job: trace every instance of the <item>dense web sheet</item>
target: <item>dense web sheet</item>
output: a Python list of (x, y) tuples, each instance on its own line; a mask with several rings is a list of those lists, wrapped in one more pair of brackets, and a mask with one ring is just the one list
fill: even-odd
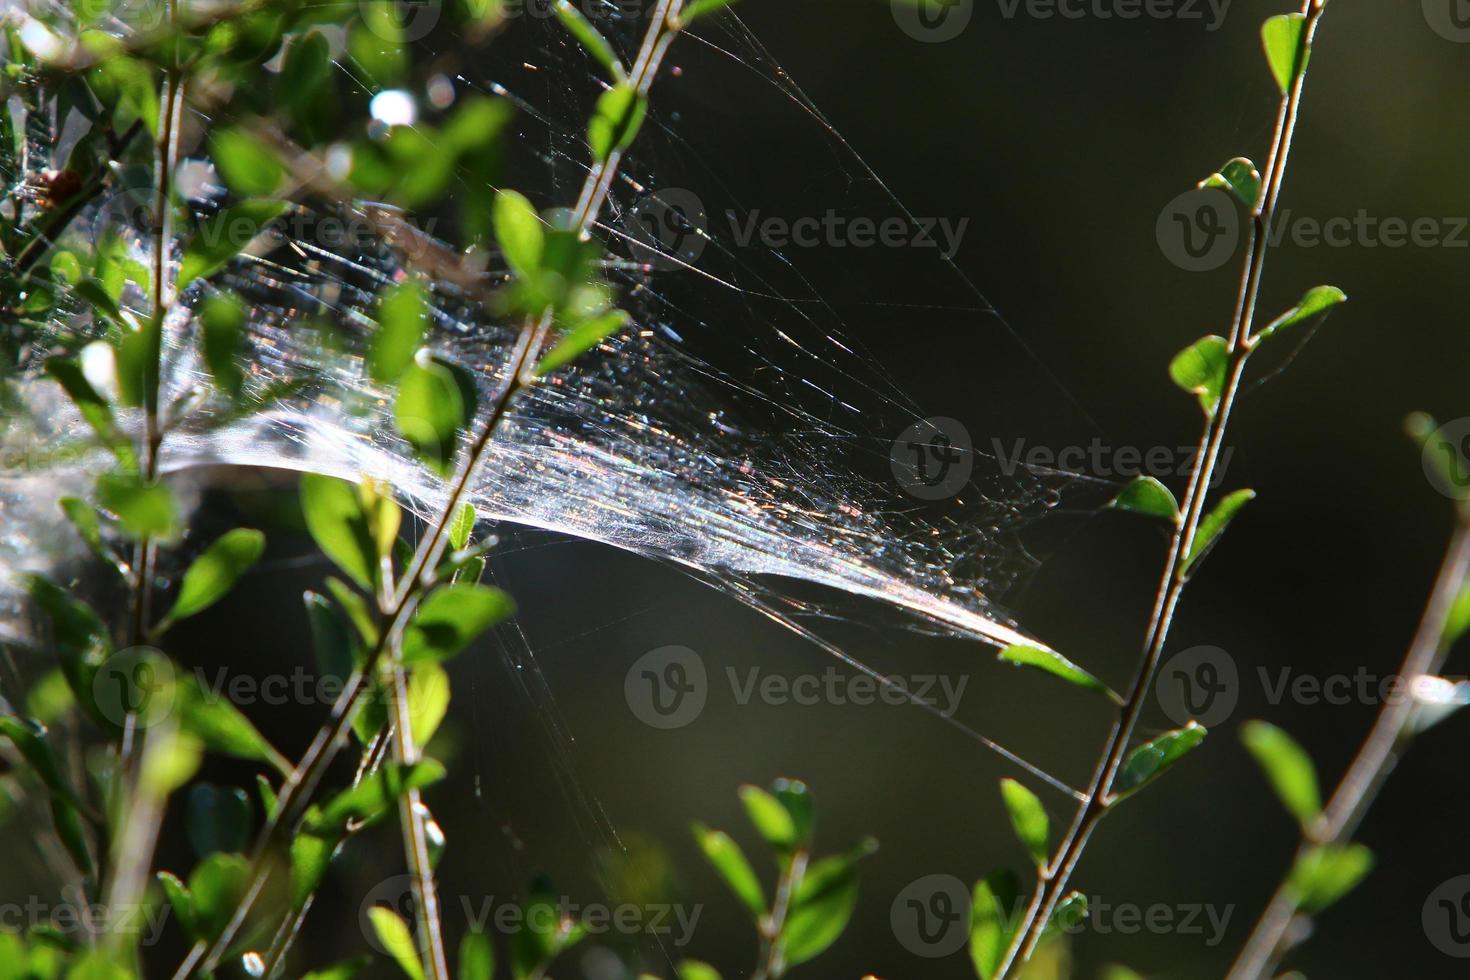
[[(473, 483), (481, 517), (574, 535), (680, 565), (794, 628), (810, 632), (835, 607), (787, 584), (811, 583), (899, 608), (915, 625), (1004, 644), (1027, 636), (996, 602), (1029, 562), (1018, 535), (1087, 481), (1071, 473), (1003, 471), (990, 455), (967, 451), (969, 477), (955, 494), (929, 502), (906, 491), (891, 465), (895, 438), (926, 415), (884, 372), (897, 351), (958, 351), (973, 364), (974, 400), (986, 410), (988, 440), (1025, 436), (1030, 414), (1064, 395), (950, 259), (944, 227), (909, 215), (733, 15), (725, 13), (678, 40), (652, 93), (650, 119), (616, 180), (596, 231), (609, 245), (608, 267), (635, 324), (519, 400)], [(169, 434), (162, 456), (166, 472), (218, 463), (384, 478), (422, 515), (437, 510), (445, 489), (409, 458), (393, 431), (390, 403), (363, 377), (362, 356), (378, 289), (411, 273), (402, 236), (333, 234), (343, 220), (381, 214), (370, 202), (305, 201), (231, 267), (224, 280), (250, 302), (250, 392), (290, 392), (244, 421), (216, 411)], [(596, 67), (553, 19), (528, 15), (517, 21), (472, 70), (455, 57), (455, 39), (428, 32), (418, 46), (461, 71), (441, 79), (458, 98), (476, 91), (508, 99), (516, 108), (504, 179), (544, 207), (571, 205), (588, 177), (584, 122), (601, 87)], [(105, 460), (66, 452), (85, 432), (59, 392), (35, 372), (1, 437), (8, 457), (30, 462), (0, 475), (0, 563), (12, 571), (63, 561), (74, 547), (54, 508), (57, 495), (83, 489)], [(451, 281), (434, 283), (433, 347), (477, 372), (484, 405), (502, 380), (514, 330), (486, 313)], [(207, 388), (192, 336), (196, 285), (169, 318), (164, 384), (169, 403), (191, 399)], [(221, 205), (198, 134), (227, 121), (194, 116), (182, 182), (196, 218)], [(149, 247), (134, 208), (113, 200), (82, 222), (83, 234), (121, 223), (143, 259)], [(610, 5), (597, 22), (626, 56), (637, 48), (644, 25)], [(906, 231), (903, 247), (855, 247), (848, 231), (858, 219)], [(821, 219), (816, 245), (771, 239), (770, 217)], [(374, 86), (338, 61), (359, 112)], [(504, 269), (493, 256), (484, 275), (492, 285)], [(454, 222), (454, 197), (439, 217)]]

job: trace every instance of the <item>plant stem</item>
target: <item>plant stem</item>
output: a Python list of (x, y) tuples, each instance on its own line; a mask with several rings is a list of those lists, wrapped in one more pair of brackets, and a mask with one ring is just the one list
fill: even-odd
[[(1418, 705), (1413, 697), (1389, 699), (1359, 751), (1334, 792), (1321, 817), (1304, 834), (1292, 866), (1314, 848), (1346, 843), (1376, 798), (1400, 754), (1412, 738), (1415, 711)], [(1412, 683), (1420, 677), (1438, 675), (1448, 654), (1445, 633), (1448, 617), (1470, 574), (1470, 514), (1463, 510), (1424, 612), (1398, 673), (1402, 682)], [(1290, 949), (1293, 926), (1298, 920), (1298, 897), (1283, 879), (1228, 975), (1230, 980), (1254, 980), (1267, 974)]]
[[(214, 941), (196, 943), (174, 974), (174, 980), (187, 980), (215, 968), (256, 904), (272, 870), (269, 858), (272, 847), (299, 816), (338, 751), (362, 697), (384, 654), (394, 649), (448, 543), (448, 529), (516, 395), (535, 382), (537, 357), (553, 325), (550, 312), (523, 324), (510, 360), (506, 380), (475, 440), (465, 453), (445, 504), (416, 550), (391, 606), (392, 611), (362, 666), (350, 675), (329, 716), (282, 787), (276, 805), (260, 831), (250, 854), (247, 886), (229, 922)], [(673, 25), (684, 0), (659, 0), (644, 38), (631, 81), (645, 97), (651, 86), (674, 33)], [(584, 236), (589, 233), (608, 195), (623, 154), (616, 152), (590, 170), (574, 213), (574, 224)]]
[[(1112, 805), (1110, 794), (1113, 782), (1128, 753), (1131, 738), (1145, 705), (1163, 655), (1176, 609), (1189, 579), (1184, 570), (1209, 498), (1209, 491), (1253, 342), (1252, 331), (1270, 238), (1270, 228), (1284, 180), (1305, 82), (1305, 71), (1299, 72), (1282, 98), (1261, 194), (1252, 212), (1250, 232), (1237, 301), (1228, 338), (1229, 365), (1218, 405), (1207, 419), (1158, 588), (1146, 636), (1141, 661), (1077, 813), (1048, 865), (1038, 872), (1038, 885), (995, 977), (1003, 980), (1030, 960), (1093, 833)], [(1327, 0), (1303, 0), (1300, 58), (1306, 59)]]
[(779, 940), (795, 893), (802, 885), (810, 855), (804, 847), (795, 851), (785, 868), (778, 883), (771, 911), (762, 929), (762, 947), (759, 966), (751, 980), (778, 980), (785, 973), (784, 951)]

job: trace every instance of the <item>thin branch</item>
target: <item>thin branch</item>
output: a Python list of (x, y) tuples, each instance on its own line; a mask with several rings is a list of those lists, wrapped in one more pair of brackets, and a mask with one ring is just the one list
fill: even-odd
[[(1347, 842), (1377, 796), (1400, 754), (1413, 737), (1417, 701), (1412, 697), (1389, 699), (1318, 821), (1305, 832), (1292, 866), (1315, 848)], [(1420, 622), (1398, 673), (1407, 682), (1439, 673), (1449, 652), (1445, 639), (1446, 625), (1456, 600), (1464, 590), (1470, 570), (1470, 514), (1463, 510)], [(1290, 949), (1293, 926), (1298, 920), (1299, 898), (1283, 879), (1228, 975), (1231, 980), (1253, 980), (1266, 975)]]
[[(1175, 612), (1188, 580), (1182, 572), (1205, 512), (1213, 476), (1222, 451), (1229, 422), (1252, 347), (1252, 328), (1270, 240), (1269, 231), (1282, 188), (1305, 83), (1305, 70), (1297, 74), (1281, 102), (1261, 196), (1253, 210), (1251, 229), (1238, 296), (1228, 340), (1229, 364), (1219, 404), (1207, 420), (1159, 584), (1139, 666), (1086, 793), (1086, 797), (1048, 865), (1039, 872), (1037, 888), (996, 975), (1003, 980), (1031, 958), (1094, 831), (1110, 809), (1112, 784), (1128, 753), (1131, 738), (1146, 703), (1166, 645)], [(1301, 59), (1309, 52), (1327, 0), (1304, 0), (1301, 12), (1306, 19), (1301, 35)]]

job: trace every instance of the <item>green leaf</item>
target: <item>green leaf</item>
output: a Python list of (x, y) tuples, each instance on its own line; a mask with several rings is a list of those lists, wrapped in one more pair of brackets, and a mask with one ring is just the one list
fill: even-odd
[(453, 550), (458, 551), (467, 547), (477, 519), (476, 510), (472, 504), (464, 502), (456, 510), (447, 532), (450, 545)]
[(67, 980), (137, 980), (137, 975), (127, 968), (115, 962), (115, 954), (98, 950), (85, 953), (69, 967), (65, 976)]
[(97, 493), (99, 505), (116, 516), (123, 532), (133, 539), (150, 538), (170, 542), (180, 533), (182, 525), (176, 500), (167, 486), (157, 482), (146, 482), (134, 473), (120, 472), (108, 472), (97, 479)]
[(760, 883), (739, 845), (725, 833), (697, 823), (692, 826), (694, 837), (707, 859), (734, 893), (757, 920), (766, 914), (766, 903)]
[(428, 745), (445, 717), (451, 698), (450, 680), (446, 671), (436, 663), (422, 664), (413, 671), (408, 681), (408, 693), (411, 729), (415, 742), (418, 746)]
[(370, 376), (377, 382), (385, 384), (394, 383), (413, 362), (415, 353), (422, 343), (428, 321), (428, 306), (424, 291), (416, 282), (409, 280), (386, 289), (379, 298), (377, 318), (379, 327), (373, 337), (367, 359)]
[(187, 885), (171, 872), (159, 871), (156, 876), (163, 888), (164, 892), (173, 912), (186, 936), (192, 940), (199, 939), (197, 923), (194, 918), (193, 901)]
[(412, 447), (416, 456), (440, 476), (447, 476), (452, 472), (460, 433), (467, 420), (467, 413), (458, 379), (450, 368), (429, 356), (427, 350), (422, 350), (400, 377), (395, 408), (395, 421), (399, 432)]
[(410, 65), (408, 53), (403, 43), (404, 35), (402, 19), (395, 3), (374, 3), (363, 4), (359, 9), (363, 21), (351, 29), (348, 39), (348, 50), (352, 58), (366, 75), (371, 89), (375, 90), (392, 87), (406, 76)]
[(536, 369), (538, 375), (543, 376), (570, 362), (595, 346), (608, 336), (625, 326), (630, 320), (630, 316), (623, 309), (613, 309), (582, 320), (571, 329), (565, 332), (561, 338), (539, 362)]
[(293, 911), (303, 909), (326, 878), (332, 858), (340, 845), (334, 840), (311, 833), (297, 833), (292, 836), (290, 844), (291, 888), (291, 899)]
[(677, 965), (676, 972), (677, 980), (723, 980), (718, 971), (708, 964), (700, 961), (690, 960), (683, 960)]
[(1447, 616), (1443, 636), (1443, 643), (1447, 646), (1455, 644), (1470, 630), (1470, 586), (1466, 586), (1460, 592), (1455, 599)]
[(293, 770), (292, 764), (276, 750), (233, 703), (221, 695), (206, 691), (192, 672), (182, 672), (177, 675), (176, 686), (177, 705), (181, 715), (181, 730), (198, 738), (206, 747), (216, 752), (234, 757), (269, 764), (281, 775), (290, 776)]
[(805, 783), (799, 780), (779, 778), (772, 783), (771, 791), (786, 809), (794, 824), (796, 839), (799, 843), (809, 843), (811, 839), (815, 820), (815, 807), (813, 797)]
[(91, 552), (125, 577), (128, 569), (115, 552), (103, 541), (97, 513), (91, 505), (77, 497), (67, 496), (60, 499), (58, 503), (66, 517)]
[(1213, 416), (1223, 391), (1230, 359), (1229, 343), (1222, 337), (1211, 335), (1203, 338), (1176, 355), (1169, 367), (1170, 376), (1177, 386), (1186, 392), (1197, 395), (1202, 408), (1207, 416)]
[(1061, 900), (1054, 911), (1051, 920), (1047, 923), (1046, 931), (1051, 933), (1073, 931), (1087, 919), (1089, 910), (1087, 897), (1078, 891), (1072, 891)]
[(1049, 818), (1039, 799), (1028, 789), (1014, 779), (1006, 778), (1000, 782), (1003, 798), (1016, 836), (1025, 847), (1038, 867), (1045, 867), (1049, 859)]
[(508, 594), (493, 587), (469, 584), (455, 584), (437, 589), (425, 599), (404, 631), (402, 650), (403, 663), (410, 666), (431, 662), (441, 662), (455, 656), (484, 631), (512, 615), (515, 607)]
[(1196, 564), (1210, 549), (1229, 524), (1245, 505), (1256, 497), (1255, 490), (1245, 489), (1228, 494), (1201, 522), (1191, 545), (1189, 553), (1180, 570), (1181, 575), (1188, 575)]
[(199, 936), (212, 940), (220, 934), (233, 915), (248, 883), (249, 875), (249, 864), (243, 856), (236, 854), (215, 853), (204, 859), (190, 875), (188, 891), (192, 897), (193, 916)]
[(411, 765), (388, 763), (353, 787), (339, 794), (322, 807), (309, 814), (305, 822), (310, 832), (322, 836), (340, 832), (351, 822), (370, 824), (382, 819), (395, 804), (398, 798), (412, 789), (422, 789), (443, 779), (446, 773), (443, 765), (432, 759), (425, 759)]
[(160, 634), (173, 623), (203, 611), (224, 597), (235, 585), (239, 579), (259, 558), (265, 548), (265, 535), (258, 530), (239, 528), (222, 535), (192, 563), (183, 576), (178, 597), (170, 611), (156, 629)]
[(849, 922), (857, 902), (858, 888), (855, 866), (856, 861), (872, 850), (871, 846), (866, 846), (850, 854), (827, 858), (810, 865), (793, 895), (790, 908), (780, 936), (783, 959), (790, 968), (811, 960), (829, 948), (842, 934)]
[(503, 190), (496, 196), (493, 208), (493, 227), (496, 240), (507, 263), (518, 278), (529, 279), (537, 276), (541, 267), (545, 246), (545, 233), (540, 217), (527, 198), (515, 191)]
[(1296, 12), (1270, 17), (1262, 26), (1262, 39), (1269, 66), (1283, 94), (1287, 93), (1305, 70), (1310, 52), (1305, 37), (1307, 19), (1304, 14)]
[(1320, 315), (1334, 307), (1347, 301), (1347, 296), (1341, 289), (1331, 286), (1318, 286), (1310, 289), (1294, 307), (1283, 314), (1256, 334), (1253, 343), (1257, 343), (1291, 327)]
[(278, 155), (261, 140), (239, 128), (226, 128), (213, 131), (210, 138), (213, 158), (217, 170), (231, 190), (244, 197), (265, 197), (275, 192), (285, 174), (285, 168)]
[(980, 980), (991, 980), (995, 975), (1012, 939), (1018, 899), (1020, 893), (1019, 882), (1014, 872), (1009, 869), (1000, 869), (989, 874), (975, 885), (972, 897), (969, 947), (973, 966)]
[(202, 783), (191, 788), (186, 801), (186, 829), (191, 844), (199, 857), (204, 858), (219, 852), (235, 852), (243, 849), (249, 838), (252, 821), (250, 802), (244, 791), (235, 787), (225, 787)]
[(1175, 521), (1179, 518), (1178, 504), (1173, 494), (1162, 482), (1151, 476), (1140, 476), (1135, 479), (1116, 496), (1108, 506), (1115, 509)]
[(93, 871), (80, 816), (81, 800), (64, 775), (47, 739), (47, 730), (36, 722), (13, 715), (0, 715), (0, 736), (10, 740), (35, 775), (48, 790), (54, 826), (60, 838), (79, 869), (86, 875)]
[(566, 0), (557, 0), (554, 9), (557, 17), (588, 53), (592, 55), (608, 72), (614, 82), (624, 82), (627, 76), (624, 68), (608, 41), (596, 29), (576, 6)]
[(797, 826), (786, 808), (774, 795), (759, 787), (747, 784), (739, 787), (739, 794), (750, 820), (762, 837), (777, 851), (787, 851), (793, 848), (797, 841)]
[(382, 906), (375, 906), (367, 911), (379, 941), (405, 974), (413, 980), (424, 980), (425, 976), (411, 931), (405, 921), (392, 909)]
[(86, 603), (71, 598), (59, 588), (41, 576), (31, 575), (21, 579), (29, 596), (47, 616), (52, 626), (52, 643), (60, 662), (60, 667), (76, 700), (94, 721), (106, 728), (112, 727), (104, 714), (97, 709), (94, 684), (98, 670), (112, 651), (108, 628)]
[(364, 644), (370, 648), (378, 643), (379, 632), (373, 613), (366, 598), (346, 583), (335, 577), (327, 577), (326, 584), (333, 597), (349, 620), (356, 629)]
[(325, 677), (332, 677), (344, 682), (351, 673), (358, 658), (358, 651), (355, 647), (352, 633), (344, 616), (326, 597), (308, 590), (303, 595), (312, 637), (315, 660), (318, 671)]
[(367, 592), (373, 591), (377, 575), (377, 548), (358, 492), (350, 483), (331, 477), (306, 473), (300, 480), (300, 498), (307, 527), (318, 547), (345, 573)]
[(250, 244), (268, 224), (286, 211), (289, 205), (282, 201), (254, 199), (244, 201), (207, 219), (186, 247), (181, 261), (176, 288), (182, 290), (195, 279), (213, 275)]
[(1103, 695), (1116, 704), (1122, 704), (1122, 698), (1094, 676), (1061, 655), (1053, 651), (1027, 645), (1017, 644), (1004, 648), (998, 655), (1000, 660), (1021, 666), (1039, 669), (1070, 683)]
[(103, 444), (110, 447), (124, 467), (136, 469), (136, 460), (130, 447), (118, 433), (111, 409), (107, 402), (86, 379), (79, 364), (74, 359), (54, 357), (47, 360), (45, 370), (60, 385), (76, 406), (83, 419), (95, 432)]
[(369, 968), (372, 964), (371, 958), (363, 957), (354, 960), (346, 961), (318, 971), (314, 971), (303, 975), (301, 980), (352, 980), (360, 973)]
[(162, 337), (159, 317), (147, 317), (137, 328), (124, 330), (115, 350), (115, 366), (119, 400), (125, 405), (132, 407), (143, 407), (151, 411), (156, 410)]
[(714, 13), (733, 4), (736, 0), (696, 0), (688, 5), (679, 16), (679, 25), (680, 29), (690, 26), (699, 19)]
[(200, 335), (204, 360), (216, 388), (230, 397), (237, 396), (243, 385), (244, 375), (238, 363), (245, 333), (246, 311), (243, 301), (233, 292), (224, 291), (214, 293), (207, 297), (199, 307)]
[(1306, 831), (1321, 814), (1322, 805), (1315, 766), (1306, 751), (1282, 729), (1262, 721), (1251, 721), (1242, 726), (1241, 739), (1263, 770), (1282, 803)]
[(1252, 161), (1246, 158), (1235, 158), (1225, 164), (1220, 170), (1201, 182), (1201, 188), (1218, 188), (1230, 192), (1248, 207), (1254, 209), (1259, 201), (1261, 189), (1261, 176)]
[(1207, 730), (1193, 721), (1183, 728), (1169, 731), (1133, 750), (1124, 761), (1115, 781), (1113, 798), (1119, 800), (1135, 792), (1159, 777), (1185, 755), (1197, 747), (1205, 738)]
[(1346, 845), (1328, 845), (1311, 848), (1297, 860), (1288, 878), (1288, 887), (1295, 896), (1298, 906), (1309, 914), (1317, 913), (1333, 905), (1353, 889), (1373, 868), (1375, 861), (1372, 852), (1364, 845), (1355, 843)]
[(493, 944), (489, 938), (482, 933), (473, 931), (466, 934), (459, 947), (458, 959), (457, 980), (493, 980), (495, 960)]
[(624, 83), (609, 89), (599, 98), (588, 126), (588, 137), (594, 160), (600, 164), (606, 163), (612, 154), (622, 152), (634, 141), (645, 119), (647, 108), (647, 101), (632, 85)]

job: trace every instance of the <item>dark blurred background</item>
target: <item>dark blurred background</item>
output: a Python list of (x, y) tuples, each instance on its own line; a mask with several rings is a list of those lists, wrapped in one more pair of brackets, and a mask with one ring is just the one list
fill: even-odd
[[(841, 666), (805, 640), (670, 567), (600, 546), (521, 531), (508, 534), (491, 572), (520, 602), (519, 622), (454, 663), (455, 698), (441, 751), (455, 775), (426, 796), (451, 842), (441, 870), (453, 936), (465, 927), (458, 900), (509, 902), (539, 870), (576, 901), (604, 904), (638, 887), (701, 911), (691, 942), (665, 951), (709, 961), (731, 977), (748, 973), (757, 942), (744, 913), (698, 856), (687, 827), (694, 818), (730, 830), (769, 871), (734, 793), (739, 783), (803, 778), (819, 801), (818, 850), (831, 853), (873, 834), (883, 847), (865, 863), (855, 921), (832, 950), (797, 975), (902, 980), (973, 976), (964, 953), (925, 958), (891, 914), (914, 881), (946, 874), (968, 884), (997, 866), (1026, 864), (1008, 828), (995, 783), (1016, 770), (948, 726), (912, 707), (738, 703), (725, 668), (791, 677)], [(885, 2), (745, 0), (739, 15), (847, 141), (915, 214), (971, 220), (956, 261), (1035, 353), (1035, 362), (977, 362), (948, 337), (854, 312), (845, 323), (927, 413), (954, 417), (988, 444), (994, 395), (1018, 376), (1055, 375), (1004, 406), (1012, 417), (1051, 416), (1065, 391), (1076, 401), (1031, 436), (1036, 445), (1099, 437), (1107, 447), (1182, 447), (1197, 438), (1198, 413), (1165, 374), (1169, 357), (1199, 334), (1226, 331), (1238, 266), (1184, 272), (1161, 251), (1155, 225), (1169, 201), (1234, 155), (1264, 158), (1278, 99), (1260, 53), (1259, 22), (1288, 4), (1235, 0), (1215, 31), (1209, 6), (1196, 4), (1202, 19), (1003, 16), (999, 0), (976, 0), (970, 25), (954, 40), (929, 44), (907, 34)], [(1451, 525), (1451, 503), (1430, 484), (1401, 420), (1418, 408), (1450, 421), (1470, 413), (1464, 370), (1470, 233), (1458, 230), (1457, 247), (1283, 246), (1271, 257), (1262, 302), (1268, 316), (1319, 282), (1339, 284), (1351, 297), (1275, 381), (1250, 393), (1236, 415), (1227, 483), (1261, 493), (1196, 579), (1178, 616), (1170, 652), (1220, 647), (1239, 676), (1203, 750), (1103, 824), (1073, 884), (1111, 907), (1161, 908), (1178, 927), (1147, 929), (1106, 910), (1070, 941), (1073, 975), (1090, 978), (1115, 961), (1153, 977), (1220, 977), (1290, 861), (1297, 833), (1237, 740), (1239, 722), (1263, 716), (1298, 736), (1333, 785), (1380, 707), (1353, 695), (1340, 704), (1273, 699), (1259, 671), (1317, 678), (1392, 673), (1410, 637)], [(1441, 35), (1417, 0), (1331, 4), (1319, 37), (1283, 205), (1301, 218), (1439, 219), (1447, 235), (1469, 211), (1464, 93), (1470, 85), (1470, 46)], [(1464, 717), (1429, 731), (1402, 763), (1359, 835), (1379, 856), (1372, 878), (1329, 913), (1289, 964), (1314, 977), (1449, 977), (1465, 971), (1426, 936), (1420, 906), (1442, 881), (1467, 872)], [(967, 680), (956, 716), (1077, 786), (1085, 780), (1111, 719), (1106, 706), (1047, 678), (998, 669), (988, 647), (893, 629), (864, 604), (826, 597), (840, 618), (824, 632), (881, 671)], [(1138, 518), (1071, 515), (1037, 548), (1043, 564), (1002, 600), (1021, 623), (1119, 688), (1132, 673), (1164, 548), (1163, 532)], [(303, 539), (275, 535), (265, 570), (210, 614), (180, 626), (172, 641), (183, 656), (263, 673), (308, 660), (297, 596), (327, 573)], [(639, 656), (671, 644), (696, 650), (712, 678), (706, 708), (690, 725), (665, 732), (642, 723), (624, 697), (624, 678)], [(401, 869), (394, 833), (359, 841), (309, 921), (305, 951), (314, 965), (363, 948), (355, 921), (363, 893)], [(757, 105), (734, 107), (722, 121), (747, 145), (755, 185), (790, 194), (780, 126)], [(287, 492), (271, 477), (247, 494), (228, 476), (210, 512), (252, 514)], [(316, 724), (312, 712), (280, 712), (257, 720), (292, 755)], [(615, 976), (595, 955), (572, 954), (555, 975)], [(640, 870), (629, 874), (607, 858), (615, 831)], [(1178, 724), (1155, 702), (1144, 715), (1143, 735)], [(1057, 826), (1071, 816), (1068, 800), (1038, 786)], [(656, 945), (634, 943), (648, 969), (669, 971)], [(689, 113), (683, 137), (698, 146), (701, 120)], [(854, 172), (848, 160), (831, 166), (834, 184)], [(243, 780), (247, 772), (220, 766), (213, 778)]]

